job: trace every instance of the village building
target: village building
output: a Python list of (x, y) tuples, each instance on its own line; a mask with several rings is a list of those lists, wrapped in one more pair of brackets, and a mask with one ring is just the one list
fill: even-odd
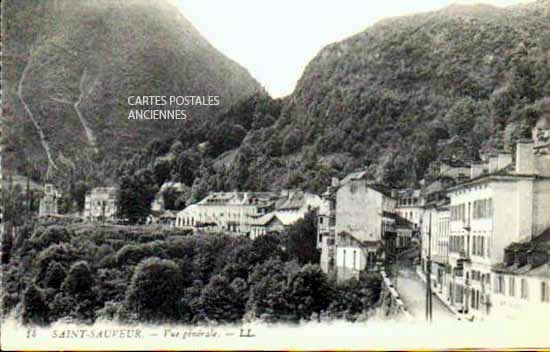
[(335, 277), (336, 273), (335, 268), (336, 248), (335, 244), (336, 206), (336, 192), (340, 181), (336, 178), (332, 178), (331, 186), (328, 187), (326, 192), (322, 194), (320, 207), (318, 212), (317, 227), (318, 231), (317, 238), (317, 247), (321, 252), (320, 263), (321, 269), (331, 277)]
[(451, 279), (447, 287), (450, 303), (470, 318), (486, 318), (490, 312), (493, 277), (492, 267), (502, 261), (505, 248), (513, 242), (527, 242), (550, 227), (550, 156), (535, 154), (532, 140), (520, 140), (516, 147), (515, 163), (510, 154), (504, 153), (491, 156), (486, 164), (471, 164), (471, 179), (449, 188), (448, 193), (450, 200), (449, 262), (451, 269)]
[(209, 229), (209, 231), (220, 231), (237, 234), (246, 234), (250, 233), (253, 220), (271, 210), (270, 205), (273, 206), (275, 201), (274, 194), (266, 192), (214, 192), (205, 198), (197, 203), (186, 208), (178, 213), (176, 221), (176, 227), (189, 227), (197, 229)]
[(455, 157), (452, 157), (441, 161), (439, 165), (439, 176), (444, 177), (449, 177), (459, 182), (468, 179), (470, 175), (470, 165), (468, 161), (462, 160)]
[[(431, 274), (431, 282), (434, 288), (443, 293), (449, 281), (450, 266), (449, 265), (449, 235), (450, 227), (449, 222), (450, 220), (449, 199), (445, 197), (443, 193), (437, 191), (438, 197), (427, 202), (423, 216), (421, 234), (421, 265), (423, 272)], [(438, 184), (438, 189), (444, 189), (442, 184)]]
[(547, 117), (550, 116), (550, 103), (545, 104), (546, 114), (539, 119), (535, 125), (532, 130), (532, 138), (534, 142), (534, 150), (536, 154), (550, 154), (550, 122)]
[(320, 196), (298, 190), (283, 190), (280, 197), (275, 204), (275, 210), (264, 215), (258, 218), (253, 222), (251, 232), (251, 239), (268, 233), (279, 233), (299, 220), (304, 218), (307, 213), (313, 210), (319, 210), (322, 201)]
[(279, 232), (288, 226), (303, 218), (308, 211), (318, 208), (321, 203), (321, 197), (298, 190), (291, 191), (285, 190), (279, 193), (273, 192), (220, 192), (212, 193), (204, 199), (193, 205), (188, 206), (177, 214), (176, 226), (180, 227), (212, 232), (223, 232), (249, 236), (253, 238), (271, 232)]
[(517, 319), (527, 316), (531, 319), (541, 321), (550, 319), (550, 228), (529, 242), (518, 242), (510, 244), (504, 251), (504, 260), (493, 267), (493, 282), (491, 315), (496, 319)]
[(397, 237), (396, 238), (395, 248), (396, 252), (398, 252), (410, 248), (412, 244), (412, 240), (415, 232), (415, 228), (416, 228), (415, 224), (397, 214), (393, 214), (395, 221), (395, 229)]
[(117, 198), (118, 188), (114, 187), (98, 187), (91, 190), (85, 197), (85, 204), (83, 216), (86, 220), (93, 221), (97, 220), (101, 221), (110, 220), (114, 220), (117, 212)]
[(53, 184), (46, 184), (44, 188), (44, 194), (40, 200), (39, 209), (39, 216), (43, 217), (44, 216), (50, 216), (58, 214), (58, 202), (60, 198), (60, 194), (55, 188)]
[(405, 189), (398, 192), (397, 196), (398, 198), (396, 208), (396, 213), (416, 226), (420, 224), (421, 215), (423, 211), (423, 204), (420, 189)]
[[(318, 237), (322, 251), (321, 258), (321, 265), (324, 271), (335, 275), (338, 280), (345, 280), (353, 277), (357, 278), (362, 271), (378, 270), (381, 262), (387, 254), (395, 252), (397, 234), (395, 224), (395, 212), (396, 200), (391, 191), (382, 185), (367, 180), (367, 173), (363, 171), (351, 173), (339, 182), (333, 181), (332, 187), (327, 194), (323, 195), (323, 204), (319, 213), (318, 223), (328, 221), (327, 227), (323, 224)], [(334, 216), (334, 230), (332, 230), (331, 220)]]

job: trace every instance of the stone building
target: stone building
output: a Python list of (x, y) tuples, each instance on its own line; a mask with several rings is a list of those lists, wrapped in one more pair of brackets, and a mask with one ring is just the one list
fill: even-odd
[(44, 194), (40, 200), (39, 209), (39, 216), (43, 216), (58, 215), (58, 203), (60, 196), (58, 192), (55, 188), (53, 184), (46, 184), (44, 188)]
[(85, 197), (84, 218), (91, 221), (98, 220), (102, 221), (107, 220), (114, 220), (117, 212), (117, 199), (118, 187), (98, 187), (91, 190)]

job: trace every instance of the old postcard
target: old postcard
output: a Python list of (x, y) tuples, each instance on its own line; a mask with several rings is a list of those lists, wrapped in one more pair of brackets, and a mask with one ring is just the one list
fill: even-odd
[(3, 0), (1, 15), (0, 221), (1, 227), (1, 348), (5, 350), (336, 350), (480, 348), (550, 348), (550, 0), (488, 0), (484, 2), (440, 0), (368, 2), (364, 1), (44, 0)]

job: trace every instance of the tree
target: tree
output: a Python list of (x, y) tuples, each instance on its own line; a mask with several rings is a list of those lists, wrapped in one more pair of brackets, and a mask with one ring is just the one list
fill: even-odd
[(181, 315), (181, 307), (180, 300), (184, 292), (183, 278), (183, 274), (181, 270), (175, 262), (171, 260), (163, 260), (156, 257), (152, 257), (143, 261), (135, 268), (130, 285), (126, 293), (126, 297), (124, 303), (126, 310), (137, 314), (138, 319), (148, 321), (176, 321)]
[(275, 258), (279, 257), (284, 261), (287, 257), (286, 253), (282, 250), (282, 245), (280, 238), (280, 236), (272, 234), (267, 234), (262, 236), (256, 237), (252, 242), (250, 250), (245, 254), (244, 258), (246, 258), (247, 264), (250, 267), (254, 267), (253, 266), (270, 258)]
[(287, 232), (288, 236), (287, 241), (287, 250), (289, 257), (295, 259), (301, 264), (312, 263), (319, 263), (320, 259), (320, 255), (319, 251), (316, 247), (317, 235), (317, 229), (316, 214), (313, 210), (306, 214), (304, 218), (299, 220), (289, 228)]
[(34, 284), (31, 284), (24, 293), (23, 298), (23, 309), (22, 316), (23, 324), (28, 324), (45, 325), (48, 323), (49, 309), (48, 305), (46, 303), (42, 293)]
[(287, 265), (278, 258), (274, 259), (270, 259), (256, 266), (249, 276), (248, 282), (250, 286), (250, 295), (246, 305), (248, 314), (250, 314), (255, 318), (259, 318), (272, 321), (281, 320), (287, 320), (292, 314), (290, 306), (287, 300), (286, 291), (287, 269)]
[(153, 168), (154, 178), (155, 176), (156, 183), (159, 187), (167, 180), (170, 178), (172, 167), (172, 159), (167, 158), (163, 157), (158, 157), (155, 161)]
[(55, 261), (52, 261), (49, 266), (46, 273), (45, 278), (45, 283), (46, 287), (55, 289), (59, 289), (64, 281), (66, 277), (65, 270), (61, 264)]
[(201, 321), (203, 319), (214, 321), (220, 323), (232, 323), (240, 320), (244, 313), (245, 304), (244, 297), (238, 294), (226, 278), (220, 275), (215, 275), (210, 280), (207, 286), (203, 289), (197, 305), (198, 309), (196, 313)]
[(78, 261), (72, 265), (62, 285), (62, 290), (67, 293), (76, 297), (90, 297), (92, 294), (93, 277), (88, 264), (86, 261)]
[(331, 289), (326, 276), (318, 265), (307, 264), (297, 271), (289, 273), (287, 288), (287, 298), (297, 319), (309, 319), (314, 312), (320, 317), (321, 313), (327, 308), (331, 300)]
[(155, 180), (151, 171), (144, 169), (137, 171), (133, 176), (122, 176), (120, 183), (120, 190), (118, 194), (118, 216), (122, 218), (127, 218), (129, 222), (134, 224), (139, 223), (144, 223), (151, 211), (151, 202), (153, 201), (158, 190)]

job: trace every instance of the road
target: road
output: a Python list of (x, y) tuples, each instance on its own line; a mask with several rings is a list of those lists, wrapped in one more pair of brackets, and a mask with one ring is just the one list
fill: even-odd
[[(419, 278), (414, 269), (408, 266), (400, 266), (398, 276), (396, 288), (406, 307), (413, 317), (424, 320), (426, 315), (425, 311), (426, 291), (426, 287), (423, 281)], [(435, 294), (433, 294), (432, 305), (432, 317), (433, 321), (450, 320), (448, 319), (456, 320), (456, 316), (445, 306)]]

